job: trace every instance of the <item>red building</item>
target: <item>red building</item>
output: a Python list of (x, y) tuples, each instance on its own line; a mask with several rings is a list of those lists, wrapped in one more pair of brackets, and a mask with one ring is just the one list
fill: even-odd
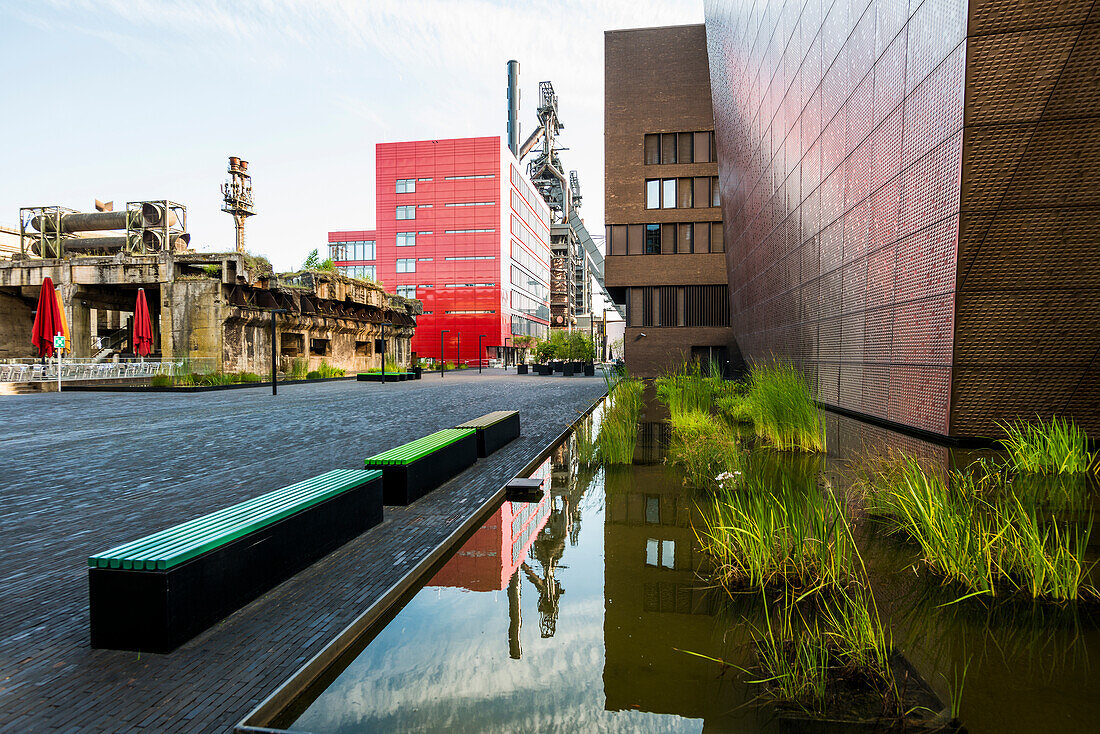
[[(370, 277), (398, 295), (422, 300), (425, 312), (418, 320), (411, 348), (421, 357), (440, 358), (441, 339), (445, 361), (471, 364), (496, 354), (499, 346), (509, 346), (511, 336), (546, 336), (549, 322), (549, 210), (500, 136), (380, 144), (376, 146), (376, 230), (329, 232), (330, 256), (342, 272), (357, 277)], [(478, 351), (480, 335), (483, 351)]]

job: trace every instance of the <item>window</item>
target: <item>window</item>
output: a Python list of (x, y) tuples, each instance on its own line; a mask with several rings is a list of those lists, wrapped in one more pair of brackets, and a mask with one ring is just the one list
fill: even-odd
[(331, 353), (329, 347), (330, 343), (328, 339), (310, 339), (310, 354), (317, 356), (327, 356)]
[(644, 138), (644, 163), (647, 165), (660, 164), (660, 134), (647, 134)]
[(396, 273), (412, 273), (416, 272), (416, 259), (397, 259), (396, 264)]
[(479, 260), (494, 260), (496, 256), (490, 255), (485, 256), (467, 256), (445, 257), (445, 261), (456, 261)]
[(410, 220), (415, 219), (416, 211), (416, 207), (411, 205), (404, 206), (396, 206), (396, 220)]
[(430, 257), (426, 257), (424, 258), (417, 258), (417, 261), (422, 262), (430, 262), (434, 259)]
[(479, 206), (489, 206), (494, 205), (497, 203), (492, 201), (484, 202), (466, 202), (448, 203), (444, 206), (451, 207)]
[(676, 206), (679, 208), (692, 208), (693, 204), (693, 192), (692, 179), (688, 178), (678, 179), (677, 190), (678, 188), (678, 196)]
[(630, 287), (626, 291), (627, 309), (627, 327), (677, 326), (695, 327), (702, 326), (728, 326), (730, 313), (727, 288), (723, 285)]
[(416, 286), (412, 285), (398, 285), (396, 288), (396, 295), (406, 298), (414, 299), (416, 296)]
[(654, 224), (647, 224), (645, 230), (645, 254), (660, 254), (660, 225)]
[(645, 165), (666, 164), (710, 163), (716, 161), (715, 139), (713, 131), (690, 132), (654, 133), (644, 135), (643, 157)]
[(375, 266), (371, 265), (367, 266), (359, 265), (353, 266), (342, 266), (338, 268), (341, 273), (348, 277), (362, 279), (376, 280), (375, 275)]
[(653, 567), (657, 567), (669, 569), (674, 569), (675, 542), (672, 540), (651, 539), (647, 539), (646, 548), (646, 565)]
[(400, 247), (407, 246), (414, 246), (416, 243), (416, 232), (398, 232), (396, 235), (396, 246)]
[(449, 230), (445, 230), (445, 234), (453, 234), (476, 233), (486, 233), (495, 232), (495, 229), (489, 228), (491, 229), (471, 229)]
[(480, 175), (470, 175), (448, 176), (445, 177), (444, 180), (457, 180), (480, 179), (484, 179), (495, 178), (495, 174), (484, 174)]
[(417, 204), (417, 208), (432, 208), (434, 204), (419, 204), (418, 206)]
[(646, 181), (646, 209), (655, 209), (660, 208), (660, 181), (657, 179), (651, 179)]
[(416, 179), (396, 179), (396, 193), (414, 193), (416, 186)]
[(675, 208), (676, 204), (676, 199), (677, 183), (676, 179), (664, 179), (662, 183), (662, 208)]
[(720, 197), (717, 177), (712, 177), (711, 182), (711, 206), (716, 207), (720, 206)]

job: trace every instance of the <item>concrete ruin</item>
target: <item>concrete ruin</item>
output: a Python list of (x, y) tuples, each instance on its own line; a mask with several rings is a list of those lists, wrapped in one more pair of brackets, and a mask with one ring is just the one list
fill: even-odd
[(383, 328), (386, 357), (404, 366), (410, 359), (410, 342), (421, 307), (420, 302), (386, 293), (379, 285), (333, 273), (310, 271), (275, 276), (264, 261), (243, 253), (213, 254), (161, 251), (147, 255), (123, 252), (108, 256), (82, 256), (40, 259), (16, 256), (0, 261), (0, 359), (35, 357), (30, 339), (39, 290), (45, 276), (59, 286), (72, 340), (72, 357), (103, 360), (132, 352), (127, 314), (132, 314), (138, 288), (145, 288), (154, 330), (153, 359), (188, 360), (196, 371), (269, 373), (271, 369), (271, 311), (281, 309), (287, 311), (276, 315), (278, 369), (283, 372), (317, 369), (322, 361), (348, 372), (381, 369)]

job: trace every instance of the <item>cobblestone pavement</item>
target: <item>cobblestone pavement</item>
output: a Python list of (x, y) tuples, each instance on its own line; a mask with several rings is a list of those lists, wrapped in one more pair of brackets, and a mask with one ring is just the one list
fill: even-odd
[[(346, 382), (282, 386), (276, 398), (263, 388), (189, 394), (55, 393), (0, 397), (0, 731), (226, 731), (357, 616), (535, 456), (606, 390), (602, 378), (511, 376), (498, 370), (477, 374), (426, 375), (423, 380), (392, 384)], [(521, 410), (522, 436), (409, 508), (386, 508), (385, 521), (166, 656), (90, 649), (86, 561), (89, 554), (334, 468), (360, 468), (366, 456), (499, 408)]]

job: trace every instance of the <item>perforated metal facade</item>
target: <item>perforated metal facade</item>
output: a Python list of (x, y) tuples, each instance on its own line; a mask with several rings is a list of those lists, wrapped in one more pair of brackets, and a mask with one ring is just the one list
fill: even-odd
[(776, 356), (796, 361), (812, 376), (821, 402), (942, 434), (992, 435), (995, 420), (1020, 415), (1068, 413), (1098, 431), (1100, 275), (1096, 217), (1100, 131), (1097, 114), (1098, 14), (1076, 0), (707, 0), (706, 22), (731, 301), (731, 319), (741, 351), (750, 361)]

